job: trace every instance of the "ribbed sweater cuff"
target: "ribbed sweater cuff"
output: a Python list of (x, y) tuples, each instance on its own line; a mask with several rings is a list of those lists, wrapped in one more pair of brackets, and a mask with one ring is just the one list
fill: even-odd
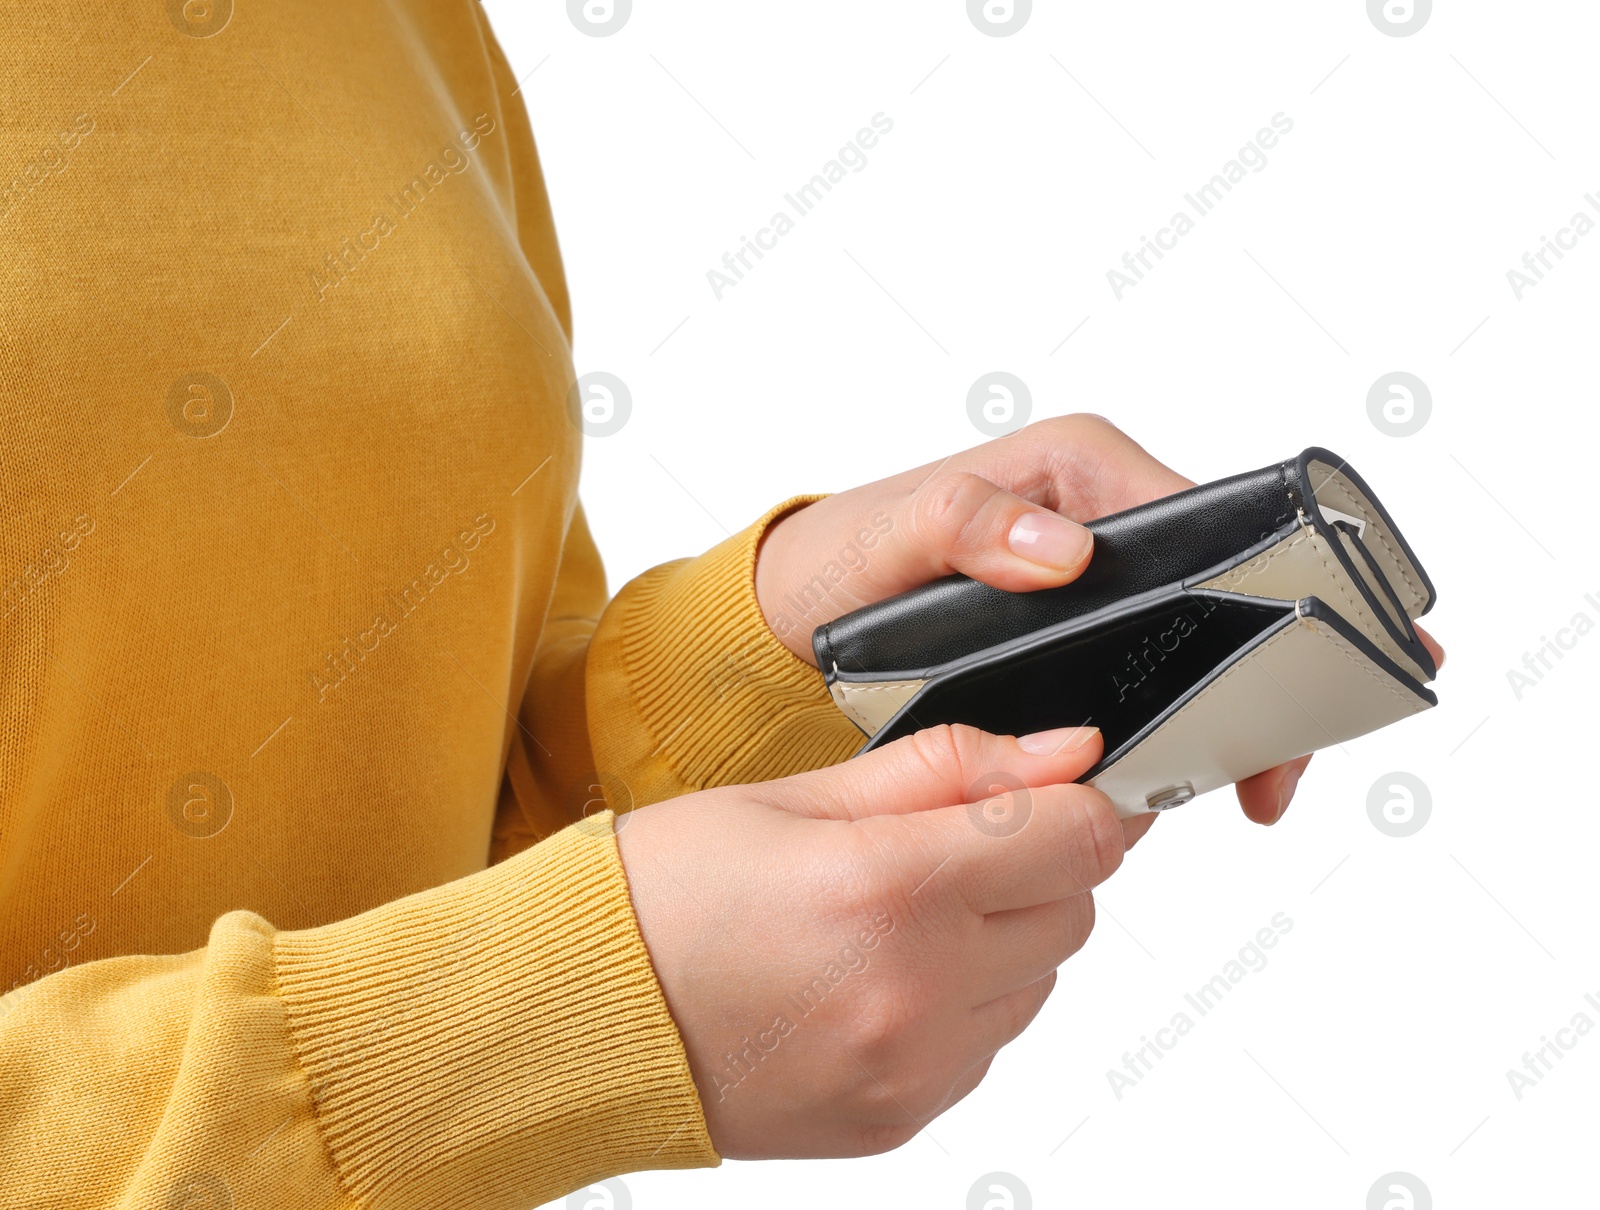
[(391, 903), (337, 924), (277, 936), (277, 984), (328, 1149), (352, 1196), (363, 1205), (528, 1207), (625, 1171), (717, 1164), (683, 1046), (659, 988), (634, 916), (608, 813), (602, 812), (479, 874)]
[[(788, 499), (699, 558), (658, 567), (627, 584), (607, 610), (590, 650), (588, 680), (590, 731), (598, 760), (616, 752), (618, 764), (653, 782), (630, 785), (635, 802), (652, 802), (703, 788), (768, 780), (845, 760), (861, 745), (861, 734), (832, 703), (821, 674), (786, 648), (768, 627), (755, 594), (754, 571), (759, 545), (770, 526), (789, 512), (823, 497), (805, 496)], [(630, 751), (641, 736), (650, 742), (641, 754)]]

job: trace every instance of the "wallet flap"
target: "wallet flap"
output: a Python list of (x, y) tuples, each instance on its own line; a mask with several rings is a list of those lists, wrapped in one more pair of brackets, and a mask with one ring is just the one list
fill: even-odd
[(1421, 617), (1431, 609), (1435, 596), (1433, 585), (1393, 520), (1363, 479), (1340, 456), (1320, 447), (1310, 447), (1295, 460), (1293, 475), (1298, 496), (1309, 506), (1316, 508), (1322, 528), (1331, 530), (1332, 522), (1320, 514), (1324, 508), (1360, 518), (1365, 524), (1360, 540), (1395, 591), (1409, 619)]
[(1294, 619), (1269, 633), (1237, 659), (1198, 686), (1119, 755), (1103, 761), (1082, 780), (1108, 794), (1123, 817), (1149, 812), (1163, 803), (1182, 802), (1323, 747), (1336, 745), (1436, 705), (1434, 694), (1415, 683), (1327, 605), (1313, 599), (1301, 602)]
[(1096, 539), (1092, 560), (1079, 579), (1058, 588), (1019, 593), (1007, 592), (960, 575), (950, 576), (845, 615), (816, 629), (813, 644), (819, 667), (831, 683), (835, 674), (875, 674), (872, 680), (919, 680), (933, 667), (1173, 585), (1230, 560), (1271, 536), (1299, 529), (1297, 507), (1287, 491), (1292, 463), (1277, 464), (1187, 490), (1086, 524)]
[(1308, 523), (1219, 574), (1200, 579), (1196, 586), (1288, 600), (1314, 596), (1333, 606), (1415, 681), (1426, 682), (1437, 673), (1431, 658), (1418, 639), (1408, 617), (1395, 608), (1392, 595), (1373, 572), (1365, 543), (1351, 535), (1349, 526), (1340, 522), (1322, 530)]

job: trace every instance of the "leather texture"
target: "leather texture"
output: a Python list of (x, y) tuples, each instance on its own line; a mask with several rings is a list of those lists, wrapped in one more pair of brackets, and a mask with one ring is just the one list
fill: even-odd
[(1084, 779), (1107, 794), (1123, 817), (1148, 812), (1151, 797), (1167, 787), (1185, 785), (1196, 797), (1318, 748), (1340, 744), (1436, 705), (1434, 694), (1390, 668), (1335, 614), (1315, 602), (1306, 612), (1270, 630), (1263, 639), (1217, 669), (1115, 760), (1104, 762)]
[(1328, 450), (1313, 448), (1288, 461), (1198, 487), (1089, 524), (1097, 544), (1089, 567), (1074, 584), (1034, 593), (1007, 593), (956, 575), (845, 616), (818, 630), (813, 645), (836, 703), (870, 737), (864, 751), (936, 723), (964, 723), (1006, 735), (1070, 725), (1096, 725), (1105, 737), (1104, 759), (1082, 779), (1107, 790), (1123, 815), (1142, 813), (1177, 787), (1200, 794), (1331, 743), (1339, 743), (1436, 704), (1425, 684), (1437, 673), (1411, 622), (1433, 604), (1435, 590), (1395, 525), (1360, 476)]
[(859, 684), (835, 678), (829, 687), (831, 696), (840, 710), (869, 736), (877, 731), (905, 706), (927, 682), (922, 680), (891, 681)]
[(1146, 591), (1156, 590), (1213, 567), (1283, 531), (1295, 522), (1296, 510), (1288, 498), (1283, 465), (1275, 465), (1196, 488), (1086, 524), (1095, 537), (1094, 557), (1081, 577), (1070, 585), (1028, 593), (1009, 593), (956, 574), (844, 616), (816, 630), (812, 644), (823, 671), (901, 671), (901, 679), (914, 679), (923, 670), (1057, 623), (1089, 614)]

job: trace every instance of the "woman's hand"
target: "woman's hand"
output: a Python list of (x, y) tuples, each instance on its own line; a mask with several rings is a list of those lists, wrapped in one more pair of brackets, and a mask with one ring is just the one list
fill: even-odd
[[(910, 471), (829, 497), (782, 519), (767, 535), (756, 566), (756, 593), (769, 627), (796, 656), (815, 664), (810, 640), (815, 627), (845, 613), (956, 571), (1008, 591), (1028, 591), (1061, 585), (1079, 576), (1092, 557), (1092, 537), (1082, 523), (1191, 487), (1193, 482), (1162, 464), (1104, 418), (1085, 414), (1038, 422), (1014, 434)], [(1310, 756), (1248, 778), (1236, 787), (1241, 804), (1250, 819), (1269, 824), (1281, 817)], [(1438, 662), (1444, 657), (1430, 637), (1422, 635)]]
[[(1038, 422), (1011, 435), (894, 476), (828, 497), (784, 518), (767, 534), (756, 569), (757, 595), (769, 624), (794, 654), (814, 664), (810, 642), (812, 629), (845, 613), (957, 571), (1009, 592), (1058, 586), (1079, 576), (1092, 556), (1092, 537), (1082, 523), (1194, 486), (1190, 480), (1169, 469), (1102, 417), (1084, 414)], [(825, 574), (830, 563), (844, 573)]]
[(1098, 759), (1102, 745), (1095, 729), (1056, 731), (1018, 740), (938, 726), (838, 766), (767, 783), (700, 792), (619, 816), (618, 841), (641, 931), (689, 1057), (714, 1145), (731, 1158), (859, 1156), (897, 1147), (979, 1084), (995, 1054), (1033, 1019), (1054, 985), (1054, 969), (1083, 945), (1094, 923), (1091, 889), (1115, 872), (1139, 825), (1122, 825), (1102, 792), (1070, 783)]

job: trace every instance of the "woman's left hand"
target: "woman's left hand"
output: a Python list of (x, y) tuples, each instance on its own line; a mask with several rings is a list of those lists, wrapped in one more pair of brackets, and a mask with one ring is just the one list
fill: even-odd
[[(756, 566), (756, 595), (770, 628), (796, 656), (815, 664), (811, 641), (815, 626), (955, 571), (1008, 591), (1027, 591), (1062, 585), (1081, 575), (1092, 555), (1092, 535), (1080, 524), (1193, 486), (1193, 482), (1162, 464), (1116, 427), (1099, 416), (1082, 414), (1037, 422), (1016, 433), (907, 472), (828, 497), (784, 518), (767, 533)], [(1238, 796), (1248, 818), (1270, 824), (1281, 816), (1310, 757), (1303, 757), (1238, 783)]]

